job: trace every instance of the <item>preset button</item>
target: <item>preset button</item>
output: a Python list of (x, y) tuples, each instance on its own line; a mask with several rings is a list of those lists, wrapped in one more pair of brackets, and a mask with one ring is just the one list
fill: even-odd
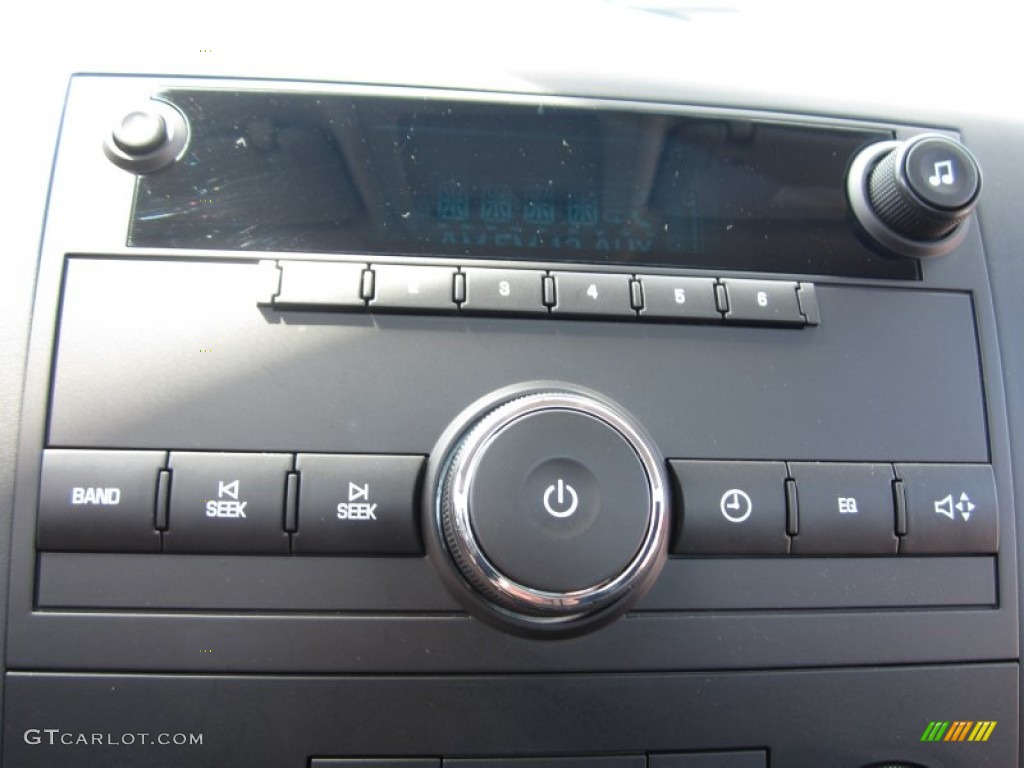
[(723, 279), (727, 295), (728, 310), (725, 315), (726, 322), (752, 324), (785, 325), (803, 326), (807, 323), (800, 309), (797, 294), (797, 283), (789, 281), (770, 281), (739, 279)]
[(635, 317), (637, 312), (632, 307), (629, 275), (567, 272), (555, 272), (553, 276), (555, 283), (555, 304), (551, 312), (556, 315), (605, 316), (610, 318)]
[(643, 275), (639, 277), (643, 287), (643, 307), (640, 312), (640, 318), (673, 320), (721, 321), (722, 316), (718, 310), (715, 297), (715, 280), (711, 278), (656, 276)]
[(430, 266), (374, 265), (374, 297), (369, 303), (370, 309), (417, 312), (455, 312), (457, 308), (453, 296), (455, 268), (451, 267)]
[(542, 292), (544, 272), (533, 270), (467, 268), (462, 271), (466, 275), (467, 287), (466, 299), (462, 306), (463, 312), (486, 314), (547, 314), (549, 309), (544, 305)]

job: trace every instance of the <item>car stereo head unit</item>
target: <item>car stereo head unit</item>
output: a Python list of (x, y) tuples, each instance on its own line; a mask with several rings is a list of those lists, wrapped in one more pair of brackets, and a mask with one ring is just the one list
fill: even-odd
[[(1015, 538), (1000, 370), (982, 241), (971, 210), (984, 197), (980, 167), (955, 131), (804, 115), (580, 98), (311, 84), (79, 76), (70, 87), (47, 220), (28, 373), (12, 561), (7, 725), (17, 731), (43, 709), (92, 722), (72, 707), (118, 680), (109, 705), (127, 714), (154, 700), (182, 727), (204, 711), (214, 677), (231, 703), (254, 702), (299, 734), (291, 748), (257, 735), (247, 765), (301, 765), (318, 756), (645, 755), (726, 750), (743, 766), (829, 764), (858, 766), (893, 757), (928, 765), (935, 755), (919, 731), (967, 705), (958, 675), (982, 676), (991, 696), (962, 717), (1015, 721), (1017, 641)], [(493, 730), (475, 687), (487, 683), (522, 712), (524, 745), (482, 739)], [(341, 700), (368, 701), (392, 685), (407, 732), (384, 746), (366, 712)], [(531, 687), (551, 683), (554, 697), (595, 718), (584, 743), (558, 741), (570, 717), (530, 698)], [(784, 734), (766, 727), (766, 672), (797, 704)], [(651, 696), (683, 718), (649, 721), (620, 703)], [(1018, 744), (999, 732), (973, 753), (1014, 760)], [(342, 734), (314, 711), (344, 711), (365, 729)], [(9, 735), (6, 754), (24, 766), (41, 753)], [(437, 725), (445, 710), (475, 725), (456, 734)], [(820, 691), (856, 691), (840, 714)], [(855, 740), (853, 723), (880, 725), (871, 745)], [(226, 749), (210, 748), (189, 764), (224, 764)], [(741, 718), (708, 724), (699, 702)], [(809, 726), (836, 749), (830, 753), (799, 737)], [(909, 697), (927, 697), (935, 709), (911, 712)], [(607, 713), (621, 710), (631, 728), (614, 729)]]

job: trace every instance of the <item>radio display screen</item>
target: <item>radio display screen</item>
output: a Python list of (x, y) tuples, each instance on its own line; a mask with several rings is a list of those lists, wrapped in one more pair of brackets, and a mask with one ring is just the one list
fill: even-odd
[(845, 174), (853, 155), (867, 144), (892, 137), (884, 131), (610, 108), (398, 96), (198, 90), (169, 90), (159, 97), (177, 106), (187, 117), (192, 135), (185, 155), (170, 167), (139, 179), (128, 240), (129, 246), (313, 252), (699, 268), (908, 279), (918, 278), (916, 263), (879, 257), (857, 239), (846, 207)]

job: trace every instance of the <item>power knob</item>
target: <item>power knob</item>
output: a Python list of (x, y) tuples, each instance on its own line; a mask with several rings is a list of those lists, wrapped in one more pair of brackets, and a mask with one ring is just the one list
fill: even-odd
[(847, 189), (853, 213), (868, 235), (886, 250), (897, 255), (920, 258), (947, 253), (963, 241), (968, 217), (977, 203), (981, 187), (981, 172), (972, 154), (959, 142), (949, 137), (935, 134), (922, 134), (901, 142), (881, 142), (865, 148), (855, 159), (848, 174)]
[(465, 411), (443, 436), (430, 461), (425, 508), (430, 510), (425, 526), (428, 551), (452, 592), (471, 613), (499, 628), (530, 636), (565, 636), (595, 629), (625, 612), (652, 586), (666, 557), (668, 530), (667, 488), (662, 457), (636, 421), (617, 404), (597, 394), (562, 384), (515, 387), (485, 398)]

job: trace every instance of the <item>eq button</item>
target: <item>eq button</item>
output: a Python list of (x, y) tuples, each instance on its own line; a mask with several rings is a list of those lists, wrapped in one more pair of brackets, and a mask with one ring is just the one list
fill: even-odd
[(897, 554), (892, 466), (886, 464), (793, 463), (789, 467), (796, 484), (799, 512), (799, 534), (793, 538), (792, 552), (796, 554)]

